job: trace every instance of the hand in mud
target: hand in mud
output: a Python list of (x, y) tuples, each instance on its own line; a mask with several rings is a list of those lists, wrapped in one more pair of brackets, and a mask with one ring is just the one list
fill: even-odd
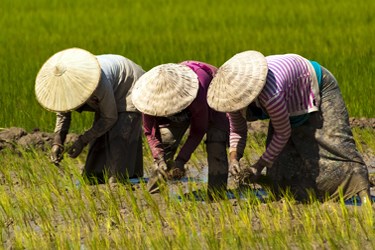
[(239, 159), (240, 159), (237, 154), (237, 151), (233, 151), (229, 153), (229, 173), (234, 177), (237, 179), (238, 179), (238, 175), (241, 171), (241, 168), (239, 163)]
[(54, 144), (51, 149), (50, 156), (50, 160), (56, 165), (58, 165), (61, 161), (63, 159), (63, 155), (64, 147), (62, 145)]
[(185, 174), (185, 166), (184, 168), (185, 163), (181, 161), (177, 160), (174, 163), (174, 164), (169, 172), (170, 179), (176, 179), (178, 180), (182, 178)]
[(154, 159), (154, 169), (153, 169), (150, 177), (147, 183), (147, 189), (150, 193), (154, 193), (159, 192), (159, 185), (168, 179), (167, 168), (168, 170), (167, 165), (165, 161), (163, 156), (160, 156), (156, 159)]
[(248, 168), (244, 169), (242, 169), (238, 175), (238, 178), (237, 178), (240, 184), (244, 184), (247, 185), (253, 183), (257, 183), (259, 180), (260, 179), (262, 170), (266, 167), (270, 167), (272, 165), (261, 158), (255, 163), (255, 164)]
[(167, 168), (168, 170), (167, 164), (164, 159), (164, 157), (159, 157), (159, 158), (154, 160), (155, 174), (162, 175), (159, 177), (167, 178)]
[(244, 185), (248, 185), (252, 183), (256, 182), (257, 178), (255, 177), (255, 173), (251, 167), (249, 167), (241, 170), (236, 176), (236, 180), (237, 180), (239, 184)]
[(251, 182), (256, 182), (258, 181), (260, 176), (261, 176), (261, 173), (265, 167), (269, 166), (270, 164), (261, 158), (256, 162), (256, 163), (251, 166), (255, 171), (254, 170), (254, 175), (253, 177), (252, 175)]
[(241, 168), (240, 167), (239, 161), (235, 159), (231, 159), (229, 165), (229, 173), (233, 176), (237, 176), (240, 172)]
[(72, 158), (76, 158), (82, 151), (85, 145), (80, 137), (78, 137), (78, 138), (73, 144), (70, 148), (68, 152), (68, 155)]

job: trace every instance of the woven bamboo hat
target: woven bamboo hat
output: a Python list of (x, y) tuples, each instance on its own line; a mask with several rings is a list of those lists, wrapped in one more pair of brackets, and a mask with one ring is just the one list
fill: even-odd
[(198, 78), (194, 71), (187, 66), (179, 64), (169, 63), (156, 66), (141, 76), (137, 81), (134, 86), (132, 94), (132, 100), (137, 109), (143, 113), (155, 116), (170, 116), (179, 112), (180, 112), (191, 104), (194, 99), (196, 98), (199, 86)]
[(259, 52), (255, 51), (245, 51), (235, 55), (223, 64), (218, 70), (209, 87), (207, 97), (208, 105), (215, 110), (222, 112), (230, 112), (239, 110), (249, 105), (259, 95), (265, 84), (268, 70), (266, 58)]
[(51, 111), (58, 112), (64, 112), (76, 109), (87, 101), (97, 87), (100, 79), (101, 71), (100, 66), (95, 56), (89, 52), (85, 50), (77, 48), (71, 48), (59, 52), (50, 57), (41, 68), (36, 77), (35, 92), (38, 102), (45, 108)]

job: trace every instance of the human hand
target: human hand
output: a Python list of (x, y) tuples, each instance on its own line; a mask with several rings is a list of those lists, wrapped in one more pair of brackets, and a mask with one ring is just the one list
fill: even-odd
[(85, 144), (82, 140), (81, 137), (78, 137), (78, 138), (73, 144), (70, 148), (68, 152), (68, 155), (72, 158), (76, 158), (82, 151), (85, 146)]
[(236, 150), (232, 150), (229, 154), (229, 172), (232, 176), (236, 176), (240, 173), (241, 169), (239, 162), (239, 159), (237, 155), (237, 151)]
[(155, 159), (154, 157), (154, 162), (153, 166), (154, 166), (153, 170), (151, 171), (151, 175), (147, 183), (147, 189), (150, 193), (154, 193), (159, 192), (159, 185), (168, 179), (167, 169), (167, 165), (164, 159), (164, 155), (160, 155)]
[(154, 163), (155, 169), (160, 169), (166, 171), (167, 169), (167, 165), (165, 161), (163, 156), (160, 156), (156, 159), (154, 159)]
[(255, 173), (252, 167), (248, 167), (241, 169), (241, 171), (236, 175), (236, 179), (239, 184), (242, 185), (248, 185), (257, 181), (257, 179), (255, 175)]
[(255, 163), (250, 167), (254, 169), (254, 176), (252, 178), (252, 182), (256, 182), (258, 181), (260, 176), (261, 176), (261, 173), (265, 167), (269, 166), (270, 164), (261, 158)]
[(59, 144), (53, 144), (51, 149), (50, 156), (50, 160), (56, 165), (58, 165), (61, 161), (63, 158), (63, 153), (64, 149), (63, 145)]
[(182, 178), (185, 174), (185, 163), (179, 160), (175, 160), (177, 161), (174, 161), (174, 165), (172, 166), (169, 174), (171, 179), (176, 179), (178, 180)]
[(231, 159), (229, 163), (229, 173), (233, 176), (234, 176), (238, 175), (241, 169), (240, 166), (239, 161), (235, 159)]
[(256, 162), (256, 163), (249, 167), (241, 170), (238, 176), (239, 183), (247, 185), (253, 183), (257, 183), (259, 180), (261, 176), (261, 173), (265, 167), (269, 167), (272, 165), (261, 158)]
[(155, 170), (154, 170), (158, 175), (162, 175), (160, 177), (168, 178), (167, 177), (167, 168), (168, 170), (167, 163), (165, 161), (163, 156), (160, 156), (156, 159), (154, 159), (154, 166)]

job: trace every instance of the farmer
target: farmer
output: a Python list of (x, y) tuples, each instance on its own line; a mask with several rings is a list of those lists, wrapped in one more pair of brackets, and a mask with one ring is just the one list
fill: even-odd
[[(185, 175), (185, 165), (206, 134), (206, 148), (208, 160), (208, 194), (218, 194), (227, 188), (228, 170), (228, 162), (226, 151), (229, 134), (229, 123), (225, 113), (217, 112), (209, 108), (206, 98), (207, 90), (213, 76), (217, 69), (213, 66), (202, 62), (192, 61), (186, 61), (179, 64), (170, 63), (156, 66), (142, 76), (135, 85), (132, 98), (134, 104), (143, 114), (143, 121), (144, 131), (154, 159), (154, 167), (148, 185), (148, 189), (151, 193), (158, 192), (160, 183), (169, 178), (180, 179)], [(181, 141), (190, 126), (186, 141), (181, 145)], [(181, 149), (175, 157), (176, 151), (180, 145)]]
[[(316, 62), (308, 60), (296, 54), (275, 55), (264, 57), (261, 53), (254, 51), (247, 51), (235, 55), (223, 65), (219, 69), (208, 90), (208, 105), (217, 111), (228, 112), (230, 124), (230, 162), (229, 171), (233, 174), (239, 174), (241, 180), (247, 183), (259, 180), (263, 168), (268, 169), (266, 174), (272, 182), (271, 186), (277, 194), (288, 189), (292, 191), (297, 199), (306, 200), (311, 193), (323, 200), (330, 198), (336, 200), (341, 192), (345, 200), (358, 193), (363, 202), (368, 200), (369, 194), (368, 170), (362, 158), (357, 150), (349, 123), (348, 113), (335, 77), (326, 69)], [(270, 119), (265, 152), (256, 163), (249, 168), (241, 169), (238, 161), (243, 157), (247, 136), (247, 122), (265, 118)]]
[(90, 145), (84, 169), (84, 175), (92, 181), (103, 182), (105, 174), (109, 176), (108, 183), (115, 183), (124, 178), (143, 177), (142, 132), (142, 120), (141, 113), (137, 111), (131, 100), (131, 93), (134, 82), (145, 72), (142, 68), (130, 60), (119, 55), (104, 55), (94, 56), (90, 52), (77, 48), (70, 48), (57, 53), (50, 58), (42, 67), (37, 75), (35, 89), (37, 99), (42, 106), (48, 110), (57, 112), (57, 116), (55, 128), (55, 134), (50, 155), (51, 159), (56, 165), (63, 159), (64, 144), (71, 122), (71, 111), (80, 112), (85, 111), (95, 112), (95, 118), (92, 127), (82, 134), (78, 138), (68, 150), (68, 155), (72, 158), (76, 158), (87, 144)]

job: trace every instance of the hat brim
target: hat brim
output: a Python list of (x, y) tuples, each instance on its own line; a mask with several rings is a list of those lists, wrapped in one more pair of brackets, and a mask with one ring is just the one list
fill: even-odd
[(79, 107), (87, 101), (96, 89), (100, 81), (101, 71), (97, 58), (92, 54), (85, 50), (77, 48), (71, 48), (59, 52), (50, 57), (43, 65), (39, 71), (36, 78), (35, 89), (36, 98), (41, 105), (48, 110), (56, 112), (65, 112), (73, 110)]
[(209, 87), (207, 97), (208, 105), (214, 110), (222, 112), (233, 112), (242, 109), (250, 104), (259, 95), (265, 84), (268, 72), (268, 68), (266, 58), (259, 51), (245, 51), (235, 55), (224, 63), (218, 70)]
[(180, 112), (189, 106), (197, 96), (199, 85), (198, 77), (194, 71), (187, 66), (179, 64), (169, 63), (156, 66), (141, 76), (136, 82), (133, 88), (132, 95), (132, 100), (136, 108), (143, 113), (154, 116), (170, 116)]

